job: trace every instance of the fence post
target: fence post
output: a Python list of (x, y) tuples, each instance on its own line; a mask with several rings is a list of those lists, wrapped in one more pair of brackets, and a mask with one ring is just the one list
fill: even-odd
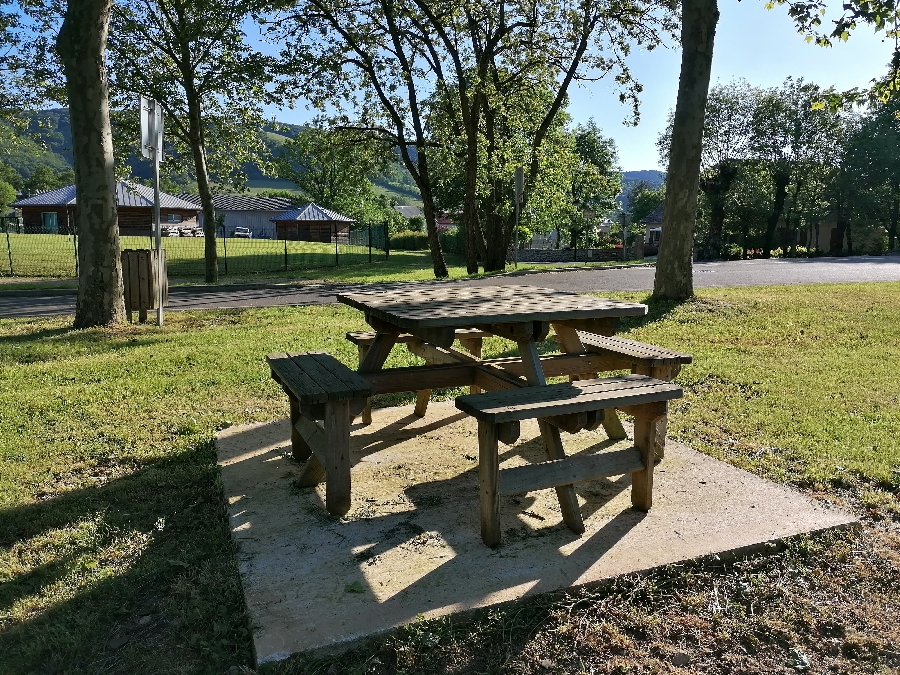
[(338, 243), (337, 226), (336, 222), (333, 226), (334, 230), (333, 229), (334, 234), (335, 248), (335, 266), (339, 266), (339, 256)]
[(389, 224), (386, 220), (383, 224), (384, 232), (384, 241), (385, 259), (389, 258), (390, 251), (389, 242)]
[(288, 258), (287, 239), (285, 239), (284, 242), (284, 267), (285, 271), (288, 271)]
[(223, 228), (223, 247), (224, 269), (225, 275), (229, 274), (228, 273), (228, 268), (227, 247), (227, 237), (225, 236), (224, 227)]
[(13, 276), (14, 275), (13, 260), (11, 251), (11, 247), (9, 233), (9, 220), (5, 224), (5, 228), (7, 245), (9, 262), (10, 275)]
[(371, 222), (368, 225), (368, 255), (369, 263), (373, 262), (372, 261), (372, 227)]

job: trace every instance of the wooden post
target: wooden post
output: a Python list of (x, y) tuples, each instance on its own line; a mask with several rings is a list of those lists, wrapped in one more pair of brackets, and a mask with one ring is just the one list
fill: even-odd
[[(644, 470), (632, 473), (632, 506), (638, 510), (649, 511), (652, 505), (653, 470), (656, 457), (656, 443), (660, 432), (665, 433), (666, 417), (665, 413), (666, 403), (654, 404), (643, 406), (639, 406), (635, 413), (634, 428), (634, 437), (635, 445), (640, 452), (644, 463)], [(663, 415), (657, 414), (661, 404)]]
[[(369, 426), (372, 422), (372, 397), (368, 397), (366, 400), (366, 405), (362, 412), (362, 423)], [(368, 350), (368, 345), (360, 344), (358, 346), (358, 357), (360, 366), (364, 362), (366, 354)]]
[[(563, 520), (570, 529), (579, 534), (584, 532), (585, 528), (573, 484), (556, 486), (556, 490), (561, 509)], [(546, 381), (540, 364), (540, 360), (534, 339), (518, 343), (520, 354), (523, 360), (524, 371), (529, 384), (533, 386), (546, 386)], [(538, 420), (539, 426), (547, 454), (549, 459), (553, 460), (566, 458), (558, 428), (542, 420)]]
[[(396, 333), (379, 332), (366, 351), (358, 369), (359, 374), (373, 373), (381, 370), (393, 347), (399, 334), (398, 330)], [(350, 409), (351, 419), (369, 407), (369, 422), (364, 423), (371, 423), (371, 398), (361, 401), (355, 399)]]
[(311, 450), (296, 427), (296, 425), (300, 418), (300, 405), (296, 398), (289, 394), (290, 417), (291, 425), (291, 440), (292, 454), (295, 460), (299, 462), (305, 462), (312, 454)]
[(327, 477), (326, 484), (326, 507), (329, 513), (336, 515), (345, 515), (351, 508), (350, 446), (350, 428), (349, 401), (345, 399), (337, 401), (330, 401), (325, 404), (325, 418), (324, 422), (326, 441), (326, 453), (327, 457), (326, 468)]
[(493, 547), (499, 544), (501, 539), (499, 513), (499, 463), (497, 429), (493, 423), (479, 420), (478, 425), (479, 455), (479, 493), (482, 541), (489, 547)]
[[(483, 358), (482, 357), (483, 339), (479, 337), (477, 338), (464, 338), (460, 339), (460, 344), (473, 356), (479, 359)], [(481, 388), (473, 384), (469, 389), (470, 394), (481, 393)]]

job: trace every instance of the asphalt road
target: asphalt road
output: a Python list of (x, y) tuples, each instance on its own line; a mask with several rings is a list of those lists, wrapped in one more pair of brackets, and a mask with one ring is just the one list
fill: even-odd
[[(762, 260), (698, 263), (694, 267), (694, 287), (719, 287), (885, 281), (900, 281), (900, 256), (872, 257)], [(335, 294), (353, 289), (395, 288), (404, 284), (358, 285), (357, 284), (330, 284), (280, 285), (253, 288), (241, 287), (177, 287), (170, 290), (170, 311), (202, 309), (321, 304), (336, 302)], [(469, 285), (530, 285), (577, 292), (636, 291), (652, 289), (655, 271), (652, 266), (614, 269), (578, 269), (541, 273), (512, 274), (465, 281), (419, 283), (447, 283)], [(0, 291), (0, 318), (74, 314), (75, 295), (46, 292), (24, 295)]]

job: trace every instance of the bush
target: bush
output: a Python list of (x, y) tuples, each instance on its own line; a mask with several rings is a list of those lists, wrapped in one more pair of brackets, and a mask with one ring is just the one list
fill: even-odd
[(417, 232), (424, 232), (426, 229), (426, 224), (424, 216), (415, 216), (408, 219), (407, 224), (408, 231)]
[(407, 250), (411, 251), (424, 250), (428, 249), (427, 233), (406, 230), (392, 234), (390, 240), (390, 248), (393, 250)]
[(441, 246), (444, 253), (464, 254), (465, 250), (465, 243), (461, 228), (448, 228), (439, 226), (438, 230)]
[(725, 253), (724, 257), (728, 260), (737, 260), (741, 259), (743, 253), (743, 249), (741, 245), (737, 244), (730, 244), (726, 246)]

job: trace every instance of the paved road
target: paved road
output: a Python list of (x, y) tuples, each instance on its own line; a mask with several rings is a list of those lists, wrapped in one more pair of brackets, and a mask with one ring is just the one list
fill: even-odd
[[(900, 281), (900, 255), (891, 257), (855, 258), (786, 259), (697, 263), (694, 269), (695, 287), (715, 287), (881, 281)], [(170, 292), (170, 310), (176, 310), (320, 304), (335, 302), (335, 293), (364, 286), (349, 284), (308, 284), (299, 286), (273, 286), (249, 289), (189, 287), (173, 288)], [(422, 282), (485, 285), (507, 284), (539, 286), (578, 292), (600, 291), (652, 290), (655, 269), (649, 266), (614, 269), (584, 269), (514, 275), (452, 282)], [(62, 315), (74, 313), (75, 295), (47, 294), (23, 296), (9, 295), (0, 291), (0, 318)], [(378, 287), (397, 287), (401, 284), (383, 284)]]

